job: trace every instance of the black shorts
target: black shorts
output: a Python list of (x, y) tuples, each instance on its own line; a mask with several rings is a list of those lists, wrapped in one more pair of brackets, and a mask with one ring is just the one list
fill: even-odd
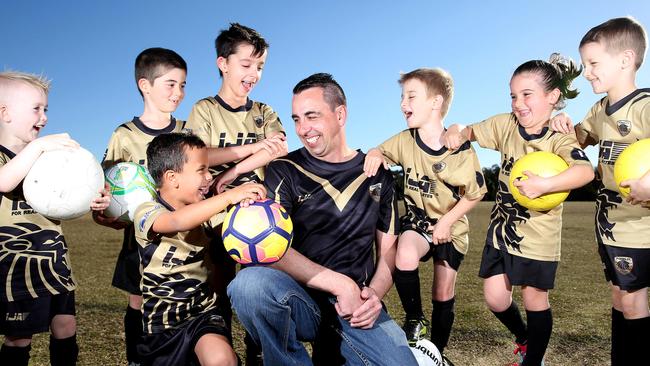
[(429, 225), (435, 225), (437, 221), (436, 219), (427, 217), (423, 219), (416, 219), (413, 213), (402, 216), (400, 219), (400, 235), (407, 231), (414, 231), (421, 235), (426, 240), (429, 245), (429, 250), (420, 260), (421, 262), (425, 262), (432, 258), (435, 260), (445, 260), (457, 273), (465, 256), (457, 250), (451, 242), (443, 243), (437, 245), (433, 244), (431, 234), (427, 230)]
[(140, 287), (141, 276), (140, 267), (140, 257), (137, 249), (122, 248), (119, 254), (116, 264), (112, 281), (112, 285), (117, 288), (125, 291), (131, 294), (138, 295), (142, 294)]
[(483, 253), (478, 276), (485, 279), (496, 275), (505, 274), (508, 278), (511, 285), (520, 286), (530, 286), (544, 290), (549, 290), (554, 288), (554, 282), (559, 262), (553, 261), (541, 261), (512, 255), (495, 248), (490, 245), (485, 245)]
[(0, 334), (13, 337), (28, 338), (35, 334), (48, 331), (52, 320), (56, 315), (76, 315), (75, 306), (75, 292), (71, 291), (63, 294), (39, 297), (34, 299), (28, 299), (11, 302), (0, 302)]
[(218, 334), (228, 338), (230, 334), (229, 329), (223, 317), (219, 315), (216, 309), (212, 309), (180, 325), (176, 328), (159, 333), (144, 335), (142, 343), (138, 345), (138, 351), (143, 361), (143, 365), (199, 365), (198, 361), (194, 352), (195, 345), (201, 337), (206, 334)]
[(603, 265), (606, 280), (619, 287), (623, 290), (630, 291), (650, 287), (650, 249), (617, 247), (603, 244), (599, 244), (598, 249)]

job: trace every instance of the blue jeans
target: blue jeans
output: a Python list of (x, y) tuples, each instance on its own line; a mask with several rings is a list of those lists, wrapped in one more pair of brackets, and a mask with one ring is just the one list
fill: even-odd
[(334, 298), (330, 296), (319, 298), (317, 294), (313, 297), (299, 284), (287, 274), (281, 271), (266, 267), (250, 267), (240, 271), (228, 287), (229, 297), (240, 321), (253, 338), (262, 348), (265, 365), (312, 365), (312, 361), (301, 341), (313, 342), (313, 360), (314, 364), (333, 365), (418, 365), (408, 345), (403, 331), (383, 309), (371, 329), (352, 328), (348, 321), (338, 316), (334, 308)]

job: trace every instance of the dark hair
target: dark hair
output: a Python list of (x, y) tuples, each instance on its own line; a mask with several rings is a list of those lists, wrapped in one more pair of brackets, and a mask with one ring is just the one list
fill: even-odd
[[(143, 78), (153, 84), (154, 80), (164, 74), (171, 69), (176, 68), (181, 69), (187, 72), (187, 65), (184, 59), (178, 54), (172, 50), (157, 47), (145, 49), (137, 56), (135, 62), (135, 80), (137, 85), (139, 80)], [(138, 86), (138, 90), (142, 96), (143, 94)]]
[(332, 111), (337, 107), (341, 105), (346, 105), (346, 98), (343, 90), (339, 84), (334, 80), (331, 74), (325, 73), (316, 73), (297, 83), (293, 90), (294, 95), (298, 94), (307, 89), (318, 87), (323, 89), (324, 99), (330, 107)]
[(438, 95), (443, 96), (443, 103), (441, 107), (441, 116), (444, 117), (447, 113), (453, 97), (454, 88), (452, 76), (445, 70), (438, 68), (420, 68), (410, 72), (401, 74), (398, 82), (401, 86), (409, 80), (414, 79), (421, 81), (425, 86), (428, 98)]
[[(227, 58), (231, 55), (237, 52), (237, 48), (243, 43), (249, 44), (254, 47), (253, 56), (260, 56), (268, 49), (269, 45), (265, 39), (255, 30), (237, 23), (231, 23), (229, 28), (221, 31), (215, 41), (215, 46), (217, 57), (222, 57)], [(220, 75), (222, 76), (221, 70), (219, 70)]]
[(560, 90), (561, 94), (553, 109), (559, 110), (565, 107), (566, 104), (565, 99), (573, 99), (580, 93), (575, 89), (570, 89), (573, 80), (581, 74), (582, 70), (582, 66), (578, 67), (573, 60), (566, 58), (557, 53), (553, 53), (550, 58), (549, 62), (541, 60), (533, 60), (526, 62), (521, 65), (514, 71), (513, 76), (524, 73), (533, 73), (538, 75), (542, 78), (542, 82), (545, 92), (550, 92), (557, 87)]
[(586, 43), (602, 43), (607, 52), (620, 52), (630, 48), (636, 53), (635, 66), (638, 71), (643, 62), (647, 44), (647, 36), (643, 27), (638, 21), (631, 17), (624, 17), (611, 19), (589, 30), (583, 37), (578, 48), (582, 48)]
[(181, 172), (187, 160), (186, 150), (196, 148), (200, 149), (206, 147), (205, 143), (196, 135), (184, 133), (165, 133), (157, 136), (149, 143), (146, 152), (148, 169), (155, 182), (159, 188), (162, 184), (163, 176), (166, 171), (171, 170), (177, 172)]

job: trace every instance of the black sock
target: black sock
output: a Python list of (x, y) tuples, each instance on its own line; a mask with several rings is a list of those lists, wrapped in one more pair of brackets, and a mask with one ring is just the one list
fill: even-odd
[(3, 344), (0, 349), (0, 359), (2, 359), (3, 364), (19, 366), (28, 366), (30, 355), (31, 345), (24, 347), (20, 347), (8, 346), (5, 344)]
[(130, 362), (140, 363), (141, 361), (137, 349), (137, 345), (140, 344), (143, 334), (143, 322), (141, 310), (131, 308), (130, 306), (127, 306), (126, 313), (124, 319), (124, 325), (126, 349), (126, 353), (127, 361)]
[(527, 317), (528, 332), (527, 351), (522, 365), (531, 366), (540, 366), (548, 345), (552, 331), (553, 321), (551, 309), (540, 311), (526, 311)]
[(612, 308), (611, 331), (611, 366), (617, 366), (628, 365), (626, 349), (627, 342), (626, 337), (626, 329), (624, 316), (622, 312)]
[(627, 338), (627, 345), (626, 349), (628, 357), (627, 361), (629, 365), (638, 365), (647, 364), (648, 360), (648, 353), (647, 349), (650, 338), (649, 334), (650, 330), (650, 317), (644, 317), (646, 318), (634, 319), (625, 319), (625, 326)]
[(450, 300), (444, 301), (432, 301), (433, 306), (431, 324), (431, 339), (442, 355), (444, 349), (447, 345), (451, 332), (455, 316), (454, 311), (455, 298), (451, 298)]
[(526, 344), (528, 335), (527, 334), (526, 325), (523, 320), (520, 313), (518, 308), (515, 302), (513, 301), (508, 309), (502, 312), (492, 312), (508, 329), (516, 338), (516, 342), (520, 344)]
[(397, 268), (396, 268), (393, 276), (396, 288), (405, 312), (407, 319), (423, 318), (423, 314), (420, 291), (420, 285), (419, 272), (417, 268), (415, 270), (403, 271)]
[(52, 366), (61, 366), (76, 365), (79, 350), (75, 335), (62, 339), (57, 339), (50, 335), (50, 342), (49, 346), (50, 356), (50, 362)]

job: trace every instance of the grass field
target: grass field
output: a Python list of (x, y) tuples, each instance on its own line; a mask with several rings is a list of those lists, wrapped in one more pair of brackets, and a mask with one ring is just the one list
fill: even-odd
[[(556, 280), (556, 288), (550, 295), (554, 319), (554, 329), (546, 359), (546, 365), (609, 365), (609, 320), (610, 316), (609, 291), (603, 277), (593, 233), (593, 203), (571, 203), (565, 204), (562, 251), (562, 260)], [(64, 232), (71, 250), (73, 268), (79, 283), (77, 294), (78, 339), (80, 346), (79, 365), (124, 365), (122, 320), (126, 303), (126, 295), (110, 286), (115, 259), (121, 245), (121, 233), (95, 225), (89, 217), (64, 223)], [(456, 318), (447, 355), (457, 365), (502, 365), (512, 360), (512, 339), (507, 331), (487, 309), (483, 302), (481, 281), (477, 276), (491, 204), (482, 202), (471, 214), (470, 250), (460, 270), (457, 285)], [(34, 338), (31, 365), (48, 365), (48, 336), (42, 333)], [(393, 288), (386, 300), (390, 313), (401, 323), (403, 314), (398, 297)], [(419, 270), (422, 276), (423, 298), (427, 300), (431, 283), (431, 262)], [(237, 325), (234, 330), (236, 350), (243, 356), (242, 329)], [(431, 313), (430, 301), (424, 301), (425, 313)], [(521, 310), (523, 305), (517, 295)]]

